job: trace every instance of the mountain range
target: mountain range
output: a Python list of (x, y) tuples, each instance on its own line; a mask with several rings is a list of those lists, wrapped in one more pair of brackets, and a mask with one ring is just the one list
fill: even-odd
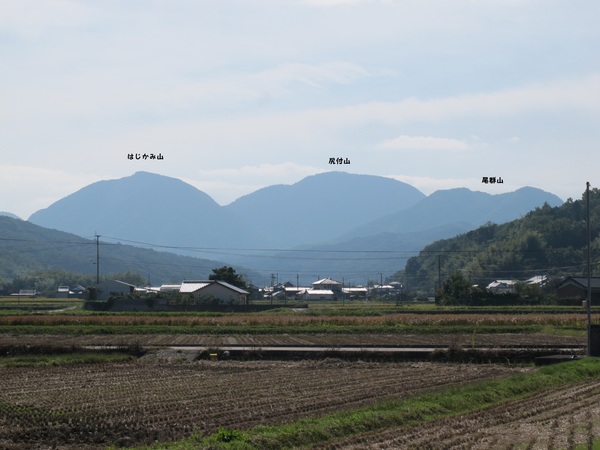
[(279, 273), (281, 278), (296, 280), (296, 273), (305, 278), (320, 276), (355, 278), (357, 284), (366, 282), (365, 277), (394, 272), (403, 267), (406, 260), (430, 242), (465, 232), (487, 222), (501, 223), (513, 220), (546, 203), (553, 207), (564, 203), (557, 196), (539, 189), (526, 187), (510, 193), (493, 195), (462, 188), (438, 191), (428, 196), (408, 184), (385, 177), (332, 172), (310, 176), (294, 184), (270, 186), (242, 197), (226, 206), (220, 206), (207, 194), (178, 179), (145, 172), (138, 172), (128, 177), (94, 183), (33, 214), (29, 219), (31, 223), (88, 237), (96, 234), (122, 244), (151, 245), (165, 250), (244, 266), (264, 275), (256, 284), (267, 281), (272, 273)]

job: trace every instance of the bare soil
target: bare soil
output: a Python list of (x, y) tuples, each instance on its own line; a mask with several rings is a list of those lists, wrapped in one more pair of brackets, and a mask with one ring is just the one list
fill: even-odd
[(201, 346), (217, 348), (221, 346), (254, 346), (258, 347), (275, 346), (356, 346), (373, 347), (386, 346), (409, 347), (489, 347), (493, 348), (512, 347), (535, 347), (586, 346), (586, 337), (558, 336), (539, 333), (519, 334), (353, 334), (291, 334), (245, 335), (169, 334), (89, 335), (80, 336), (64, 335), (0, 335), (0, 345), (34, 345), (43, 342), (49, 344), (70, 346), (74, 345), (87, 346), (111, 346), (137, 344), (147, 347), (192, 346)]
[[(0, 368), (0, 449), (102, 449), (108, 445), (127, 446), (180, 439), (196, 432), (204, 434), (214, 433), (221, 427), (243, 429), (262, 424), (280, 424), (298, 419), (372, 404), (387, 398), (403, 398), (440, 387), (505, 376), (523, 368), (489, 365), (473, 365), (422, 363), (351, 363), (333, 359), (295, 362), (271, 361), (188, 361), (186, 355), (168, 351), (165, 357), (147, 357), (135, 363), (33, 368)], [(361, 444), (348, 441), (350, 448)], [(394, 442), (394, 433), (386, 438)]]
[(362, 435), (320, 448), (337, 449), (447, 449), (492, 450), (501, 449), (573, 449), (580, 445), (591, 450), (594, 440), (600, 438), (600, 379), (547, 391), (522, 400), (512, 401), (470, 414), (408, 427), (400, 427)]

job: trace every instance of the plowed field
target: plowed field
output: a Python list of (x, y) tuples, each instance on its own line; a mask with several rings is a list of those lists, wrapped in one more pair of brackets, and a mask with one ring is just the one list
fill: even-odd
[[(501, 377), (520, 369), (491, 365), (461, 365), (426, 363), (350, 363), (327, 359), (322, 361), (286, 362), (266, 362), (206, 361), (167, 363), (161, 361), (67, 367), (21, 368), (0, 368), (0, 449), (83, 449), (102, 448), (108, 445), (124, 446), (179, 439), (195, 432), (206, 434), (213, 433), (221, 427), (244, 429), (260, 424), (280, 424), (304, 417), (371, 404), (390, 397), (401, 398), (443, 386), (467, 383), (474, 380)], [(487, 416), (470, 418), (499, 426), (510, 421), (496, 423)], [(360, 445), (349, 441), (350, 446)]]
[(0, 345), (35, 345), (41, 343), (69, 346), (74, 345), (98, 345), (115, 346), (135, 343), (144, 346), (202, 346), (213, 347), (238, 345), (243, 346), (361, 346), (436, 347), (460, 346), (468, 348), (473, 347), (538, 347), (585, 346), (587, 337), (557, 336), (539, 333), (487, 334), (374, 334), (248, 334), (232, 335), (182, 334), (178, 335), (166, 334), (85, 335), (81, 336), (63, 335), (0, 335)]
[(521, 400), (508, 402), (473, 413), (410, 427), (400, 427), (358, 436), (340, 443), (321, 448), (338, 449), (465, 449), (471, 450), (494, 449), (573, 449), (580, 446), (591, 449), (594, 440), (600, 438), (600, 380), (562, 387)]

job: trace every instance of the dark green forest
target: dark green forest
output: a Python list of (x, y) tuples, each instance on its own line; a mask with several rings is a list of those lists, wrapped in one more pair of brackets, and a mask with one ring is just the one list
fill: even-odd
[[(72, 288), (79, 285), (85, 288), (96, 285), (96, 275), (76, 273), (56, 268), (39, 270), (20, 275), (9, 281), (4, 281), (2, 285), (4, 293), (16, 293), (23, 289), (26, 290), (35, 290), (40, 295), (46, 297), (55, 297), (57, 286), (64, 285)], [(147, 283), (147, 279), (137, 273), (127, 271), (100, 277), (100, 282), (115, 279), (136, 285), (143, 285)]]
[[(562, 206), (552, 207), (546, 204), (530, 212), (520, 219), (500, 225), (489, 223), (474, 230), (449, 239), (439, 240), (427, 246), (415, 257), (409, 259), (404, 269), (391, 277), (402, 282), (406, 290), (430, 296), (443, 285), (445, 281), (457, 273), (471, 284), (486, 285), (497, 279), (512, 279), (523, 280), (539, 275), (557, 278), (570, 275), (577, 276), (587, 276), (587, 240), (585, 193), (580, 200), (568, 199)], [(598, 269), (598, 258), (600, 254), (600, 189), (591, 189), (590, 194), (590, 214), (592, 249), (592, 273)]]

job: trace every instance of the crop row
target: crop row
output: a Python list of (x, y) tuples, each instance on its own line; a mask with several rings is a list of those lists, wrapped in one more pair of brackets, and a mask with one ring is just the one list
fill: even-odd
[(537, 347), (546, 346), (570, 346), (585, 345), (586, 337), (558, 336), (532, 333), (508, 334), (504, 333), (488, 334), (471, 332), (455, 334), (414, 334), (380, 333), (340, 334), (276, 334), (272, 335), (252, 334), (219, 335), (199, 334), (176, 335), (172, 334), (153, 334), (135, 335), (131, 334), (101, 335), (94, 334), (81, 336), (59, 335), (0, 335), (0, 346), (22, 345), (36, 345), (41, 341), (59, 347), (82, 346), (91, 345), (124, 347), (134, 344), (146, 347), (193, 346), (202, 346), (216, 348), (227, 346), (248, 346), (258, 348), (272, 346), (321, 346), (325, 347), (350, 346), (364, 347), (373, 346), (461, 346), (470, 347), (475, 345), (494, 347), (521, 346)]
[(261, 424), (273, 424), (341, 409), (365, 405), (390, 397), (403, 397), (442, 385), (462, 383), (476, 379), (495, 377), (509, 373), (512, 369), (495, 366), (439, 365), (431, 363), (407, 364), (345, 363), (333, 360), (322, 362), (258, 362), (250, 363), (204, 361), (169, 365), (149, 363), (85, 366), (75, 368), (18, 369), (0, 369), (0, 446), (11, 448), (11, 444), (23, 439), (30, 443), (47, 441), (71, 443), (74, 449), (79, 444), (125, 445), (185, 437), (193, 432), (212, 433), (221, 427), (246, 428)]
[(382, 316), (319, 316), (305, 315), (301, 313), (293, 315), (271, 314), (235, 314), (217, 317), (189, 316), (155, 316), (126, 314), (122, 315), (20, 315), (0, 316), (0, 325), (9, 325), (52, 326), (63, 325), (146, 326), (218, 327), (295, 327), (299, 326), (326, 327), (338, 326), (393, 327), (400, 325), (415, 326), (509, 326), (548, 325), (566, 327), (582, 327), (586, 322), (586, 316), (582, 313), (544, 314), (537, 313), (523, 314), (466, 314), (454, 313), (430, 315), (426, 314), (390, 314)]
[(592, 443), (600, 437), (600, 382), (592, 381), (541, 393), (525, 399), (504, 403), (473, 413), (412, 426), (400, 427), (363, 434), (334, 444), (329, 444), (321, 448), (334, 449), (369, 449), (390, 448), (401, 449), (424, 448), (465, 449), (554, 448), (574, 448), (579, 445), (586, 448), (592, 448)]

